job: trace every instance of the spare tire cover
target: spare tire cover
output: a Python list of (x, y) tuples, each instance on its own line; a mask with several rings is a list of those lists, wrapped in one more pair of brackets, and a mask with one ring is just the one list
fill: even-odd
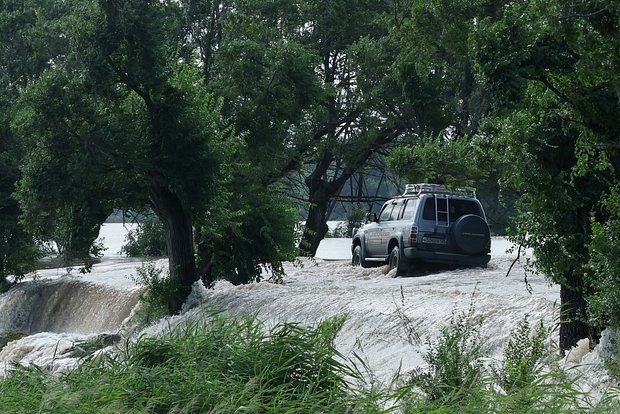
[(487, 223), (479, 216), (471, 214), (460, 217), (454, 224), (453, 231), (454, 241), (459, 249), (466, 254), (477, 254), (481, 253), (487, 248), (490, 237), (490, 231)]

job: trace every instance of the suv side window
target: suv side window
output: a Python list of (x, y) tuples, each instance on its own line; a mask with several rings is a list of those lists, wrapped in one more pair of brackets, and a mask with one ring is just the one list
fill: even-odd
[(407, 220), (413, 219), (414, 214), (416, 210), (416, 208), (418, 204), (418, 199), (416, 199), (412, 198), (407, 200), (403, 213), (400, 219)]
[(395, 206), (394, 204), (390, 203), (391, 204), (386, 204), (381, 212), (379, 217), (379, 221), (389, 221), (393, 210)]
[(394, 208), (391, 215), (390, 220), (396, 220), (400, 219), (404, 204), (404, 200), (398, 200), (398, 201), (394, 203)]

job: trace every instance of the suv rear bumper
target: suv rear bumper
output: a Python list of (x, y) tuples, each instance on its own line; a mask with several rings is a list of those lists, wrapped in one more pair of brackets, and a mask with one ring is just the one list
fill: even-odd
[(482, 266), (486, 265), (490, 260), (490, 254), (476, 255), (467, 255), (463, 254), (442, 252), (422, 250), (418, 250), (417, 248), (410, 247), (404, 249), (403, 253), (406, 258), (412, 260), (421, 260), (430, 263), (439, 263), (463, 265)]

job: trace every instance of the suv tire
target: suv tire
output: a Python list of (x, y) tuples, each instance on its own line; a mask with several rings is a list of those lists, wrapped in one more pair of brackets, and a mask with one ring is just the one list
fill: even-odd
[(364, 268), (368, 268), (371, 267), (371, 264), (365, 260), (362, 254), (362, 251), (361, 246), (357, 245), (353, 251), (352, 256), (352, 265), (355, 266), (360, 266)]
[(400, 256), (400, 250), (398, 246), (394, 246), (390, 253), (388, 257), (388, 263), (390, 271), (396, 268), (396, 272), (395, 276), (406, 276), (408, 272), (409, 267), (407, 264), (405, 259)]
[(490, 238), (490, 231), (488, 225), (482, 217), (471, 214), (460, 217), (454, 224), (453, 229), (453, 234), (454, 240), (459, 249), (466, 254), (473, 255), (479, 254), (485, 251), (488, 246)]

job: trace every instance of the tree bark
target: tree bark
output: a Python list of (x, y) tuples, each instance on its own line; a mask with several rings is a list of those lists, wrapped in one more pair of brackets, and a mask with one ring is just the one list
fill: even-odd
[(300, 245), (300, 249), (303, 255), (312, 257), (315, 255), (321, 241), (328, 232), (327, 219), (327, 212), (329, 200), (335, 194), (330, 194), (327, 182), (320, 180), (313, 185), (309, 190), (310, 194), (310, 206), (303, 234), (302, 241)]
[(202, 280), (204, 287), (210, 288), (213, 284), (215, 282), (213, 274), (213, 253), (207, 243), (206, 237), (202, 228), (197, 228), (195, 234), (195, 244), (197, 248), (197, 256), (198, 260), (197, 269), (197, 276)]
[(579, 340), (586, 338), (595, 339), (593, 331), (587, 322), (587, 303), (585, 299), (584, 284), (582, 277), (574, 272), (572, 272), (561, 286), (560, 295), (561, 302), (560, 327), (560, 349), (562, 352), (570, 349), (576, 345)]
[[(0, 294), (5, 292), (9, 288), (10, 284), (4, 276), (0, 276)], [(2, 259), (0, 259), (0, 271), (4, 273), (4, 264)]]
[(182, 202), (178, 196), (166, 187), (151, 180), (149, 184), (149, 194), (155, 212), (163, 223), (166, 230), (166, 240), (169, 258), (169, 271), (172, 290), (168, 304), (169, 312), (173, 314), (179, 312), (183, 303), (191, 291), (193, 283), (197, 280), (197, 271), (194, 253), (192, 221), (190, 213), (185, 209)]

